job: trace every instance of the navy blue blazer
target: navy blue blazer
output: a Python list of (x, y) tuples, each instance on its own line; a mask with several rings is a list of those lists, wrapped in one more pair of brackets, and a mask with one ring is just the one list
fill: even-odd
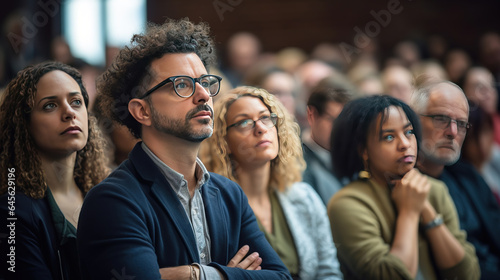
[[(0, 279), (79, 279), (78, 263), (75, 238), (64, 238), (56, 229), (52, 212), (47, 196), (41, 199), (34, 199), (21, 192), (15, 192), (14, 209), (15, 216), (9, 216), (9, 193), (0, 196), (0, 218), (3, 224), (0, 228)], [(8, 263), (12, 258), (6, 254), (15, 253), (14, 262)], [(15, 264), (14, 272), (6, 270), (13, 264)], [(15, 227), (6, 227), (12, 222)], [(6, 220), (13, 217), (17, 220)], [(64, 219), (63, 223), (69, 223)], [(13, 252), (11, 246), (15, 247)]]
[[(180, 201), (162, 173), (138, 143), (125, 161), (106, 179), (90, 191), (85, 198), (79, 219), (77, 239), (82, 271), (85, 279), (133, 279), (160, 279), (159, 268), (186, 265), (200, 261), (195, 239), (191, 225)], [(218, 269), (228, 279), (291, 279), (287, 269), (259, 229), (256, 219), (244, 193), (237, 184), (222, 176), (210, 172), (210, 180), (203, 185), (202, 193), (211, 241), (211, 253), (212, 261), (209, 265)], [(250, 271), (226, 266), (229, 261), (244, 244), (250, 245), (250, 251), (257, 251), (263, 260), (260, 271)]]

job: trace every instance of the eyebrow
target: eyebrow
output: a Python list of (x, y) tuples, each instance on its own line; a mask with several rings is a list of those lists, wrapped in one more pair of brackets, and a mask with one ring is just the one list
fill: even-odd
[[(58, 96), (49, 96), (42, 98), (38, 103), (39, 105), (42, 101), (47, 100), (54, 100), (58, 98)], [(79, 95), (79, 94), (83, 96), (80, 92), (69, 92), (69, 96), (72, 97), (72, 96)]]
[[(245, 113), (240, 113), (242, 114), (238, 114), (234, 117), (235, 119), (239, 117), (249, 117), (249, 115)], [(269, 110), (263, 110), (258, 113), (261, 114), (268, 112), (267, 111)]]

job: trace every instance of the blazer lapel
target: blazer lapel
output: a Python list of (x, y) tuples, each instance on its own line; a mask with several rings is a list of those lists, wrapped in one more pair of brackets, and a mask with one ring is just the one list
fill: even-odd
[(188, 248), (188, 254), (190, 258), (196, 262), (199, 262), (199, 257), (195, 239), (191, 224), (183, 207), (176, 194), (164, 176), (159, 169), (151, 159), (144, 151), (141, 146), (141, 142), (139, 142), (130, 154), (130, 161), (134, 166), (137, 171), (137, 175), (148, 181), (152, 181), (151, 190), (151, 196), (154, 197), (165, 211), (166, 215), (169, 216), (179, 233), (186, 248)]
[(189, 256), (193, 261), (199, 262), (199, 258), (196, 240), (187, 215), (183, 207), (172, 188), (164, 178), (162, 182), (155, 182), (151, 187), (152, 195), (158, 200), (168, 216), (170, 217), (179, 233), (188, 251)]
[(211, 242), (211, 255), (213, 261), (227, 263), (229, 254), (227, 251), (229, 248), (227, 222), (229, 218), (223, 214), (227, 213), (222, 208), (221, 196), (218, 189), (213, 184), (211, 180), (202, 187), (202, 193), (206, 216)]

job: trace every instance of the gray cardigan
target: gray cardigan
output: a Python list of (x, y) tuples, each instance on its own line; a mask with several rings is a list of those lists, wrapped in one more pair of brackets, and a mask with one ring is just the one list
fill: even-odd
[(342, 279), (338, 261), (336, 255), (336, 249), (334, 245), (329, 221), (324, 204), (318, 195), (309, 184), (303, 182), (299, 182), (294, 184), (284, 192), (277, 192), (279, 201), (286, 217), (287, 222), (294, 240), (298, 255), (300, 268), (299, 273), (301, 280), (332, 279)]

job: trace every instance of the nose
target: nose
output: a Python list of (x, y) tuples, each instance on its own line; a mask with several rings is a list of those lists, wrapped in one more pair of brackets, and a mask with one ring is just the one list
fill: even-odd
[(198, 104), (203, 104), (208, 102), (208, 101), (211, 97), (208, 91), (208, 89), (203, 88), (197, 81), (194, 86), (195, 86), (195, 91), (193, 95), (193, 103)]
[(403, 136), (399, 138), (402, 139), (399, 142), (398, 149), (403, 151), (408, 149), (410, 147), (411, 143), (409, 138), (404, 135)]
[(458, 134), (458, 128), (457, 124), (455, 120), (451, 120), (450, 124), (448, 126), (445, 130), (445, 134), (448, 139), (454, 139)]
[(269, 128), (260, 120), (258, 120), (255, 122), (254, 133), (257, 135), (263, 134), (263, 133), (267, 132)]
[(68, 121), (72, 120), (76, 118), (76, 113), (74, 109), (70, 104), (66, 103), (63, 108), (62, 119), (64, 121)]

